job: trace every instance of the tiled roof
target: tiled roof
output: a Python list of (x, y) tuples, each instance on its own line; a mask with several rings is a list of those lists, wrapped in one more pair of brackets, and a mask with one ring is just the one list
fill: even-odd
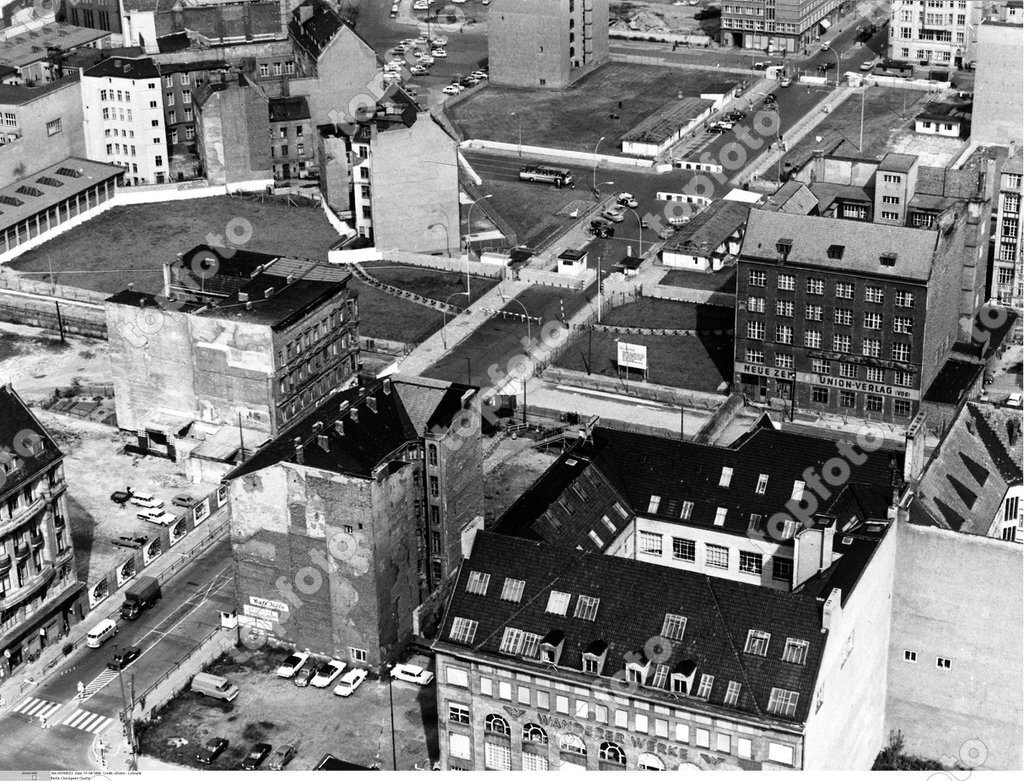
[(779, 211), (794, 214), (810, 214), (817, 208), (818, 202), (806, 185), (799, 181), (791, 180), (785, 183), (773, 195), (769, 196), (766, 202), (761, 208), (767, 211)]
[(882, 160), (879, 166), (880, 171), (908, 173), (918, 159), (915, 155), (895, 153), (888, 153)]
[[(915, 523), (931, 522), (940, 527), (971, 534), (987, 535), (1000, 512), (1008, 486), (1020, 484), (1022, 479), (1021, 456), (1021, 416), (1019, 412), (987, 405), (968, 403), (950, 428), (924, 470), (916, 494), (920, 507), (929, 517), (910, 516)], [(1011, 426), (1015, 432), (1015, 438), (1011, 440)]]
[[(751, 211), (740, 255), (744, 258), (778, 262), (777, 242), (784, 238), (793, 241), (787, 264), (818, 267), (846, 273), (865, 274), (924, 282), (929, 280), (939, 233), (935, 231), (882, 225), (858, 221), (771, 212), (756, 209)], [(837, 260), (827, 257), (831, 245), (841, 245), (845, 248), (842, 259)], [(884, 266), (878, 260), (886, 253), (896, 253), (895, 266)]]
[[(46, 468), (63, 457), (52, 437), (10, 385), (0, 386), (0, 442), (3, 446), (2, 452), (15, 459), (2, 467), (11, 469), (0, 481), (0, 503), (17, 488), (22, 481)], [(24, 431), (36, 436), (24, 439)]]
[[(476, 535), (471, 556), (463, 564), (448, 606), (437, 647), (457, 650), (451, 629), (458, 618), (478, 622), (468, 646), (478, 653), (500, 657), (505, 630), (509, 627), (551, 639), (564, 638), (557, 668), (582, 673), (582, 655), (597, 641), (607, 644), (607, 653), (601, 674), (611, 688), (610, 676), (622, 673), (632, 654), (652, 654), (644, 686), (645, 693), (671, 695), (671, 673), (693, 674), (690, 695), (695, 695), (703, 675), (714, 676), (707, 705), (696, 699), (686, 699), (700, 708), (736, 712), (780, 722), (799, 723), (806, 719), (827, 634), (822, 631), (822, 602), (815, 597), (779, 591), (618, 557), (558, 547), (481, 531)], [(773, 687), (798, 693), (794, 712), (787, 716), (767, 712)], [(804, 664), (782, 661), (787, 638), (807, 642)], [(765, 655), (745, 652), (751, 629), (768, 633)], [(553, 591), (569, 596), (564, 615), (546, 611)], [(524, 581), (519, 600), (502, 599), (507, 579)], [(485, 593), (472, 593), (466, 589), (474, 572), (488, 577)], [(666, 615), (685, 617), (685, 626), (674, 637), (666, 625)], [(724, 704), (730, 680), (741, 685), (737, 704)], [(591, 618), (587, 618), (582, 596), (599, 600)]]
[[(289, 33), (294, 41), (314, 57), (319, 58), (338, 33), (343, 29), (355, 37), (369, 49), (373, 48), (349, 25), (341, 17), (325, 0), (307, 0), (294, 9), (288, 27)], [(308, 19), (302, 20), (305, 14), (309, 14)]]
[(155, 62), (149, 57), (138, 58), (118, 57), (111, 57), (84, 71), (84, 77), (104, 78), (108, 77), (130, 79), (154, 79), (160, 76), (159, 70)]
[(706, 209), (698, 214), (669, 239), (663, 247), (663, 251), (700, 255), (709, 255), (713, 253), (745, 224), (750, 210), (750, 205), (733, 201), (721, 200), (713, 203)]

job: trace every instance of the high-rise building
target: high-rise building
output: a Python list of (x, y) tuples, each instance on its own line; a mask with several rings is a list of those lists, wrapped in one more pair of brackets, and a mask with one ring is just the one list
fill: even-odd
[(799, 52), (828, 34), (834, 22), (839, 18), (842, 0), (727, 0), (722, 5), (721, 28), (721, 42), (726, 45), (772, 52)]
[(990, 298), (1020, 310), (1024, 305), (1024, 269), (1022, 265), (1022, 248), (1020, 230), (1022, 196), (1024, 192), (1021, 181), (1024, 174), (1024, 153), (1018, 147), (1013, 155), (1006, 160), (1000, 174), (994, 238), (994, 255)]
[(979, 46), (979, 28), (987, 3), (964, 0), (893, 0), (888, 45), (888, 56), (890, 60), (910, 62), (923, 66), (965, 68), (980, 58), (983, 47)]
[(488, 50), (491, 80), (496, 84), (513, 86), (563, 88), (596, 68), (608, 60), (608, 31), (609, 21), (608, 0), (495, 0), (488, 15)]
[(978, 27), (979, 40), (971, 131), (971, 142), (982, 145), (1006, 145), (1013, 141), (1020, 147), (1024, 142), (1024, 74), (1020, 65), (1024, 58), (1024, 28), (1018, 15), (1016, 22), (987, 20)]

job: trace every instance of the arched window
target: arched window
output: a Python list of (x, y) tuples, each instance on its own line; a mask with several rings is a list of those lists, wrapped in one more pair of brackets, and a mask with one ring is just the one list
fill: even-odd
[(626, 762), (625, 754), (623, 750), (618, 744), (611, 742), (604, 742), (600, 744), (599, 753), (599, 759), (604, 762), (612, 763), (625, 766)]
[(662, 760), (654, 754), (650, 753), (640, 753), (638, 760), (638, 766), (640, 770), (655, 771), (665, 771), (665, 766)]
[(485, 723), (484, 727), (486, 732), (488, 732), (506, 736), (510, 736), (510, 728), (508, 723), (502, 716), (495, 714), (489, 714), (485, 719)]
[(528, 723), (523, 726), (522, 740), (535, 743), (548, 744), (548, 737), (546, 731), (540, 726), (534, 723)]
[(574, 734), (567, 733), (560, 736), (560, 750), (582, 756), (586, 756), (587, 752), (585, 744), (581, 738)]

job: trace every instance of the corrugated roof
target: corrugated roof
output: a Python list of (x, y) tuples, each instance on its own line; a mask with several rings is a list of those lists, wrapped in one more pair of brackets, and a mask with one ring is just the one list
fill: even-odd
[(694, 120), (713, 105), (713, 101), (690, 97), (678, 101), (674, 101), (640, 122), (621, 137), (620, 142), (632, 142), (660, 144), (680, 129)]

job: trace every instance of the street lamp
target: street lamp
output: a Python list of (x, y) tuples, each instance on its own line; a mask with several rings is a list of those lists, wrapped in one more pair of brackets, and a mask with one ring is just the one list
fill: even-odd
[(389, 700), (390, 721), (391, 731), (391, 741), (393, 770), (397, 770), (397, 760), (396, 737), (394, 719), (394, 709), (391, 671), (393, 670), (394, 665), (385, 663), (384, 667), (387, 672)]
[[(528, 338), (526, 343), (532, 344), (531, 328), (530, 325), (531, 318), (527, 309), (523, 303), (517, 299), (507, 297), (503, 295), (501, 297), (503, 301), (510, 301), (519, 305), (523, 310), (527, 326)], [(522, 421), (525, 426), (527, 423), (527, 386), (529, 377), (523, 377), (523, 410)], [(528, 353), (527, 357), (529, 361)]]
[(600, 200), (600, 192), (599, 187), (606, 185), (613, 185), (616, 183), (613, 181), (604, 181), (606, 182), (597, 183), (593, 188), (596, 200)]
[(446, 304), (443, 314), (442, 340), (443, 344), (443, 348), (447, 351), (446, 332), (448, 306), (451, 298), (462, 295), (467, 295), (467, 309), (471, 301), (469, 292), (459, 291), (454, 293), (447, 297), (445, 304)]
[(513, 111), (509, 115), (516, 117), (518, 125), (518, 155), (522, 158), (522, 147), (521, 116)]
[(469, 208), (467, 215), (466, 246), (467, 255), (466, 266), (467, 290), (467, 295), (471, 293), (470, 280), (470, 268), (471, 242), (470, 237), (472, 229), (471, 217), (473, 209), (480, 200), (493, 198), (493, 194), (485, 194), (473, 201)]
[[(841, 61), (839, 53), (829, 44), (822, 44), (821, 51), (830, 50), (835, 55), (837, 71), (836, 76), (836, 86), (838, 89), (839, 83), (839, 73), (841, 69)], [(826, 85), (827, 83), (827, 77), (826, 79)]]
[(446, 254), (449, 259), (451, 258), (450, 233), (447, 223), (437, 222), (428, 226), (428, 231), (437, 228), (443, 228), (446, 235)]
[(638, 222), (638, 257), (642, 258), (642, 233), (644, 226), (643, 220), (635, 209), (631, 207), (627, 207), (634, 215)]
[(592, 176), (592, 186), (595, 192), (597, 188), (596, 179), (596, 173), (598, 165), (599, 159), (597, 158), (597, 154), (598, 148), (601, 142), (605, 140), (605, 136), (602, 136), (595, 145), (594, 154), (594, 162)]

